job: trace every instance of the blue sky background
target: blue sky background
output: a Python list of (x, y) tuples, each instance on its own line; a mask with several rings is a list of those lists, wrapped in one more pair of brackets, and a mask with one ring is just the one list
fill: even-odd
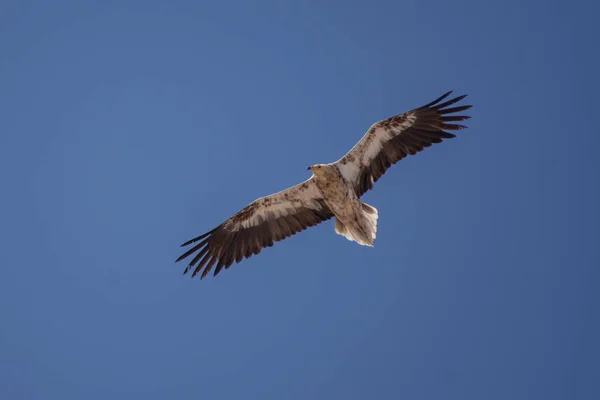
[[(0, 6), (0, 221), (0, 399), (368, 399), (600, 399), (598, 208), (598, 75), (597, 26), (598, 3), (579, 1), (348, 1), (340, 2), (60, 1), (4, 1)], [(308, 178), (307, 165), (336, 160), (355, 144), (373, 122), (424, 104), (450, 89), (469, 94), (473, 118), (458, 138), (429, 149), (394, 166), (364, 198), (381, 212), (375, 249), (364, 248), (334, 234), (332, 221), (303, 232), (208, 280), (190, 280), (174, 262), (181, 242), (212, 228), (251, 201)]]

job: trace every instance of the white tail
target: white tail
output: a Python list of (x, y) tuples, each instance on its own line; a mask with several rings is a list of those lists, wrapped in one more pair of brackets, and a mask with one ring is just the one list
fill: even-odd
[(335, 232), (345, 237), (349, 240), (354, 241), (361, 245), (373, 247), (373, 241), (376, 237), (378, 213), (377, 209), (365, 203), (361, 203), (362, 209), (360, 210), (356, 220), (351, 220), (344, 224), (337, 218), (335, 218), (334, 226)]

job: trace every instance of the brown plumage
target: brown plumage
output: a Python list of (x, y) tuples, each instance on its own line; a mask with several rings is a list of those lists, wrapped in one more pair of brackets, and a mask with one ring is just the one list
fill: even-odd
[(184, 274), (193, 269), (192, 278), (204, 268), (200, 278), (205, 277), (216, 264), (214, 275), (218, 274), (222, 268), (228, 268), (234, 261), (239, 262), (243, 259), (260, 253), (263, 247), (270, 247), (275, 243), (326, 220), (330, 219), (333, 215), (321, 197), (310, 200), (317, 190), (311, 177), (306, 182), (270, 196), (258, 199), (209, 232), (188, 241), (181, 245), (183, 247), (200, 241), (178, 258), (176, 262), (184, 259), (194, 253), (198, 252), (184, 270)]
[(210, 231), (186, 242), (181, 247), (195, 244), (175, 261), (180, 261), (196, 253), (183, 272), (193, 271), (192, 277), (201, 272), (202, 279), (214, 268), (214, 275), (245, 258), (260, 253), (263, 248), (336, 216), (335, 232), (359, 244), (371, 246), (376, 233), (377, 209), (358, 200), (386, 171), (390, 166), (409, 155), (413, 155), (437, 142), (456, 137), (451, 131), (458, 131), (466, 127), (455, 123), (466, 120), (471, 117), (455, 114), (470, 109), (470, 105), (450, 107), (467, 96), (461, 96), (442, 102), (452, 92), (448, 93), (423, 106), (373, 124), (361, 139), (345, 156), (333, 163), (312, 165), (313, 176), (304, 182), (282, 191), (256, 200)]

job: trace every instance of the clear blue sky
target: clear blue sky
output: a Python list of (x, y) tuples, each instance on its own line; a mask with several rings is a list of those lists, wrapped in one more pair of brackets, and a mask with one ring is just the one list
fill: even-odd
[[(4, 1), (0, 6), (0, 176), (2, 184), (0, 275), (0, 399), (504, 399), (600, 399), (598, 199), (600, 133), (598, 129), (598, 3), (570, 1), (409, 1), (294, 2), (108, 1)], [(251, 201), (308, 178), (307, 165), (336, 160), (356, 142), (373, 122), (423, 104), (450, 89), (469, 94), (473, 117), (458, 138), (429, 149), (394, 166), (363, 199), (380, 210), (379, 230), (374, 249), (361, 247), (335, 234), (331, 221), (297, 235), (207, 280), (190, 280), (174, 262), (181, 242), (212, 228)]]

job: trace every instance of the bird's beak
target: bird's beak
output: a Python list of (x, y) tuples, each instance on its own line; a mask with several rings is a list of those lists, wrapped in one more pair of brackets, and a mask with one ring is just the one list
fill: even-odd
[(309, 170), (311, 170), (311, 166), (308, 166), (307, 168), (307, 172)]

